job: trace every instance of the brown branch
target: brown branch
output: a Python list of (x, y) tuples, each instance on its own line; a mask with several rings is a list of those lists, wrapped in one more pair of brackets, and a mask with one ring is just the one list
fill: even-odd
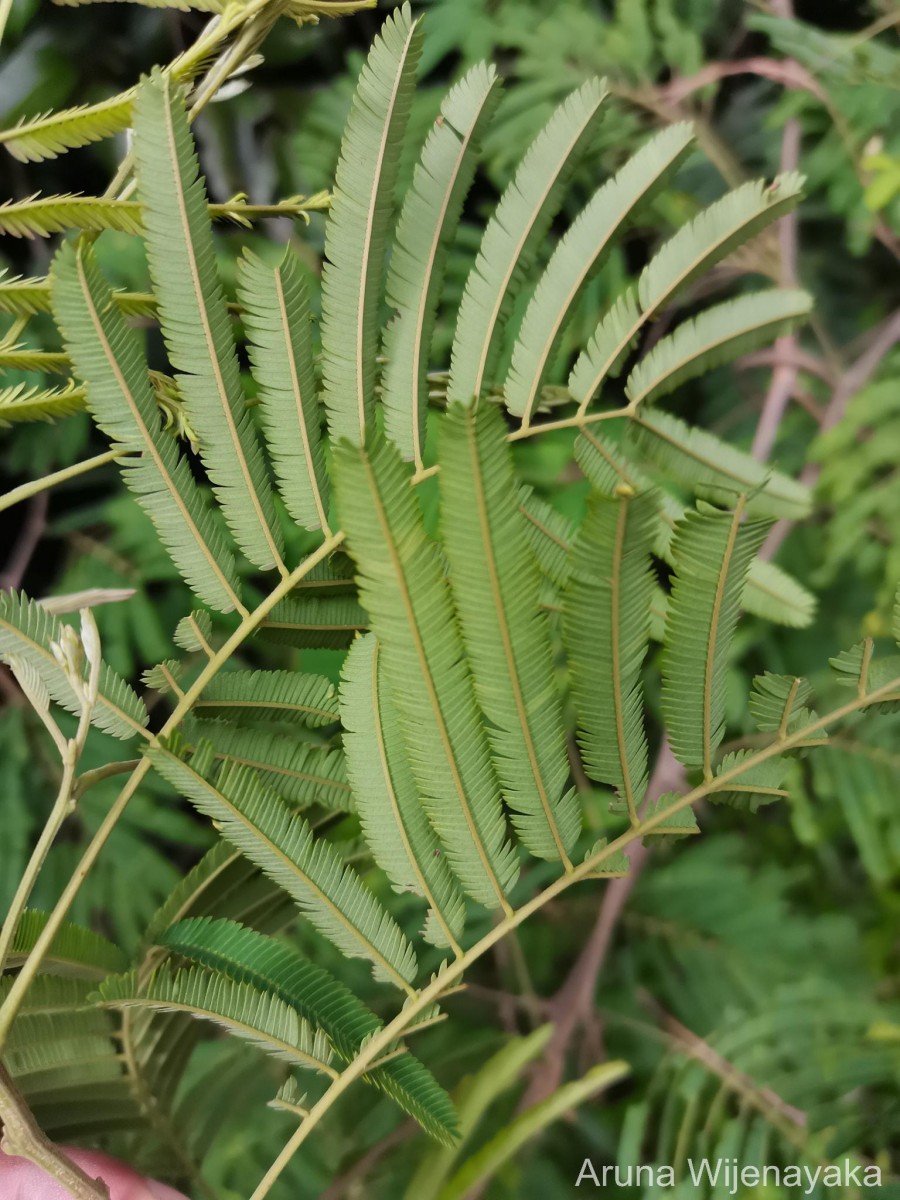
[[(798, 370), (791, 360), (797, 348), (797, 337), (792, 333), (778, 339), (775, 344), (776, 364), (755, 433), (751, 453), (756, 460), (762, 462), (767, 460), (775, 443), (780, 425), (797, 384)], [(797, 213), (786, 214), (778, 223), (778, 235), (780, 255), (779, 282), (786, 289), (797, 285)], [(799, 121), (792, 117), (786, 123), (783, 131), (780, 167), (782, 172), (795, 171), (799, 163), (801, 132)]]
[[(570, 972), (560, 988), (543, 1006), (555, 1028), (542, 1059), (533, 1076), (519, 1107), (520, 1112), (542, 1101), (558, 1089), (563, 1077), (566, 1055), (576, 1030), (591, 1018), (596, 987), (624, 909), (645, 864), (649, 851), (645, 844), (634, 842), (628, 851), (630, 869), (628, 875), (614, 879), (606, 886), (595, 926)], [(684, 771), (663, 739), (642, 808), (667, 792), (679, 789), (684, 781)]]
[(827, 94), (812, 74), (794, 60), (776, 60), (759, 55), (728, 62), (714, 62), (707, 64), (693, 75), (686, 77), (677, 77), (659, 89), (662, 100), (674, 104), (679, 103), (698, 90), (729, 77), (746, 74), (762, 77), (792, 90), (808, 91), (824, 104), (830, 103)]
[(679, 1048), (705, 1067), (731, 1090), (739, 1094), (743, 1101), (758, 1111), (771, 1122), (775, 1116), (779, 1125), (785, 1124), (788, 1128), (783, 1130), (794, 1144), (805, 1148), (805, 1132), (808, 1123), (807, 1114), (802, 1110), (788, 1103), (772, 1089), (758, 1084), (717, 1051), (712, 1045), (680, 1022), (645, 992), (641, 997), (645, 1007), (651, 1011), (663, 1029)]
[(48, 496), (46, 492), (40, 492), (32, 498), (28, 508), (28, 513), (20, 531), (0, 580), (0, 589), (11, 590), (19, 588), (37, 547), (45, 530), (48, 504)]
[[(851, 400), (869, 381), (885, 357), (900, 340), (900, 309), (898, 309), (876, 329), (868, 346), (843, 374), (835, 387), (822, 419), (821, 428), (823, 432), (835, 427), (843, 417)], [(791, 523), (785, 519), (777, 523), (770, 532), (759, 556), (768, 561), (775, 556), (791, 527)], [(810, 463), (801, 474), (801, 482), (813, 488), (820, 474), (820, 465)]]

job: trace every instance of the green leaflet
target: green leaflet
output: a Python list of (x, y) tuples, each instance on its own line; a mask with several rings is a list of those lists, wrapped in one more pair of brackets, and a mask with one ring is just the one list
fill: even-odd
[(427, 375), (432, 337), (448, 252), (476, 168), (481, 141), (499, 99), (496, 70), (480, 63), (452, 88), (443, 102), (438, 120), (428, 135), (398, 222), (386, 288), (388, 301), (397, 312), (386, 329), (384, 345), (387, 362), (383, 376), (383, 396), (386, 431), (404, 455), (422, 469), (428, 389)]
[[(315, 840), (307, 822), (297, 814), (248, 767), (226, 761), (213, 783), (167, 750), (153, 748), (147, 753), (155, 768), (203, 813), (218, 824), (221, 834), (290, 894), (322, 934), (330, 939), (347, 957), (362, 957), (372, 962), (374, 976), (406, 990), (417, 969), (412, 946), (380, 903), (353, 871), (345, 867), (336, 849), (325, 841)], [(208, 752), (200, 756), (208, 761)]]
[(184, 723), (185, 734), (196, 744), (201, 740), (208, 740), (212, 746), (215, 758), (252, 767), (259, 775), (262, 781), (294, 806), (305, 807), (315, 804), (342, 811), (348, 810), (351, 804), (350, 787), (346, 780), (343, 756), (340, 751), (300, 740), (296, 735), (219, 720), (199, 720), (192, 718)]
[(600, 381), (609, 376), (618, 376), (637, 336), (640, 325), (640, 311), (635, 287), (628, 287), (615, 301), (600, 322), (584, 350), (578, 357), (569, 376), (568, 385), (571, 394), (584, 404), (584, 398), (593, 396), (595, 377)]
[(450, 865), (471, 897), (491, 907), (506, 904), (505, 895), (518, 874), (514, 850), (507, 840), (499, 784), (492, 767), (483, 718), (479, 712), (437, 547), (427, 537), (407, 472), (396, 448), (374, 432), (364, 448), (340, 443), (334, 454), (334, 482), (341, 522), (358, 569), (360, 594), (382, 650), (387, 678), (394, 696), (409, 758), (424, 806), (447, 854)]
[(331, 435), (361, 442), (374, 411), (376, 361), (385, 257), (402, 145), (413, 94), (422, 37), (418, 22), (413, 22), (408, 3), (388, 18), (374, 43), (361, 74), (343, 136), (326, 232), (325, 261), (322, 277), (322, 332), (324, 394)]
[(224, 537), (174, 439), (161, 429), (160, 414), (137, 333), (128, 326), (122, 313), (111, 301), (111, 292), (102, 277), (92, 251), (65, 244), (56, 255), (51, 277), (56, 317), (74, 365), (86, 385), (89, 408), (101, 429), (125, 450), (140, 452), (140, 457), (122, 460), (122, 476), (154, 523), (163, 542), (190, 587), (204, 602), (221, 611), (231, 611), (239, 602), (234, 560)]
[(519, 492), (519, 509), (525, 519), (527, 537), (542, 573), (554, 587), (561, 587), (567, 579), (569, 570), (569, 551), (573, 533), (572, 525), (569, 519), (532, 491), (531, 487), (523, 486)]
[(655, 495), (650, 491), (631, 498), (624, 494), (618, 501), (595, 495), (573, 546), (570, 576), (563, 601), (563, 626), (578, 722), (579, 740), (586, 771), (591, 778), (612, 785), (632, 823), (636, 823), (648, 782), (648, 750), (643, 718), (644, 702), (641, 673), (650, 638), (650, 611), (655, 579), (650, 559), (657, 518)]
[(642, 327), (665, 307), (687, 284), (728, 255), (731, 251), (799, 203), (803, 179), (794, 172), (779, 177), (768, 187), (761, 181), (754, 181), (737, 188), (703, 210), (690, 222), (682, 227), (661, 247), (643, 270), (637, 285), (637, 305), (634, 296), (623, 297), (621, 306), (603, 319), (594, 337), (576, 362), (569, 380), (570, 389), (584, 413), (607, 374), (621, 367), (625, 354)]
[(93, 105), (84, 105), (23, 119), (15, 126), (0, 132), (0, 142), (13, 157), (23, 163), (38, 162), (56, 157), (69, 149), (81, 147), (123, 131), (129, 127), (135, 90), (133, 88)]
[(749, 613), (791, 628), (807, 628), (812, 622), (816, 613), (817, 601), (815, 596), (775, 563), (758, 559), (751, 564), (741, 604)]
[[(90, 930), (66, 921), (53, 939), (44, 962), (44, 970), (54, 974), (88, 978), (103, 978), (109, 973), (123, 970), (126, 965), (125, 955), (113, 943)], [(48, 914), (34, 910), (25, 910), (20, 918), (11, 946), (8, 966), (17, 967), (23, 962), (32, 949), (46, 926)]]
[(261, 635), (272, 641), (300, 647), (318, 647), (343, 648), (349, 645), (357, 633), (366, 629), (368, 624), (366, 613), (354, 595), (332, 594), (323, 590), (311, 590), (307, 596), (298, 589), (287, 599), (278, 603), (259, 627)]
[(439, 946), (456, 946), (462, 934), (465, 914), (463, 900), (420, 802), (400, 735), (395, 708), (379, 663), (378, 643), (371, 633), (355, 641), (343, 665), (340, 698), (344, 750), (348, 774), (367, 846), (398, 892), (412, 891), (424, 898), (430, 907), (424, 929), (425, 938)]
[(197, 967), (175, 970), (164, 964), (143, 980), (136, 971), (106, 980), (96, 993), (104, 1006), (115, 1008), (139, 1008), (168, 1013), (183, 1012), (198, 1020), (212, 1021), (233, 1035), (248, 1041), (266, 1053), (295, 1067), (311, 1069), (334, 1076), (330, 1063), (332, 1055), (327, 1036), (316, 1030), (285, 1001), (253, 986)]
[(626, 395), (633, 406), (650, 403), (671, 392), (683, 383), (791, 332), (809, 314), (813, 299), (805, 292), (772, 289), (743, 296), (715, 306), (684, 322), (674, 332), (657, 343), (638, 363), (630, 374), (625, 387)]
[(782, 757), (773, 758), (741, 772), (740, 763), (754, 755), (750, 749), (729, 753), (723, 758), (716, 771), (716, 776), (731, 775), (727, 782), (723, 781), (722, 789), (710, 793), (711, 800), (756, 812), (759, 807), (771, 803), (788, 795), (782, 786), (789, 767), (789, 760)]
[(335, 689), (329, 680), (322, 676), (290, 670), (262, 671), (236, 670), (219, 673), (205, 688), (195, 707), (202, 716), (221, 717), (233, 722), (281, 721), (298, 722), (312, 729), (338, 722), (339, 718)]
[(717, 503), (733, 504), (739, 493), (752, 493), (748, 500), (748, 511), (757, 516), (798, 520), (808, 515), (811, 508), (811, 494), (805, 485), (769, 467), (704, 430), (690, 426), (669, 413), (644, 411), (629, 424), (630, 435), (627, 443), (669, 477), (684, 483), (696, 493)]
[(7, 276), (6, 270), (0, 270), (0, 312), (18, 316), (28, 316), (51, 311), (51, 299), (49, 281), (45, 278), (37, 277)]
[[(811, 692), (811, 686), (806, 679), (781, 675), (766, 672), (753, 679), (753, 690), (749, 700), (749, 710), (759, 730), (763, 732), (775, 732), (782, 736), (793, 734), (817, 720), (817, 713), (805, 706)], [(815, 740), (827, 740), (823, 731), (813, 735)]]
[(452, 405), (442, 426), (439, 452), (442, 535), (450, 569), (451, 586), (478, 701), (487, 720), (494, 765), (520, 839), (530, 852), (542, 858), (565, 861), (581, 829), (580, 811), (574, 791), (564, 792), (569, 776), (561, 700), (556, 688), (549, 628), (540, 604), (541, 578), (518, 501), (518, 487), (503, 417), (495, 405)]
[(528, 424), (534, 414), (538, 396), (567, 319), (593, 269), (599, 265), (638, 206), (649, 198), (683, 159), (692, 142), (693, 130), (688, 123), (669, 126), (643, 145), (614, 176), (598, 190), (557, 245), (526, 310), (512, 354), (511, 364), (503, 392), (508, 409)]
[(288, 248), (280, 264), (272, 269), (246, 249), (239, 263), (238, 288), (254, 377), (259, 387), (261, 417), (282, 499), (292, 518), (305, 528), (327, 530), (328, 485), (321, 439), (321, 411), (315, 382), (309, 301), (298, 257)]
[(209, 642), (212, 632), (212, 621), (209, 613), (204, 610), (193, 610), (189, 615), (180, 619), (173, 635), (173, 640), (178, 647), (190, 652), (204, 651), (211, 654)]
[[(24, 594), (11, 591), (0, 594), (0, 658), (7, 662), (11, 658), (20, 658), (35, 671), (52, 699), (70, 713), (80, 714), (80, 702), (50, 648), (52, 642), (59, 642), (63, 623), (39, 603), (28, 598)], [(143, 702), (127, 683), (105, 663), (101, 668), (98, 700), (92, 713), (92, 723), (103, 731), (123, 740), (129, 740), (137, 733), (145, 734), (148, 715)]]
[(192, 428), (199, 438), (200, 452), (226, 519), (243, 553), (261, 570), (281, 563), (282, 538), (276, 520), (267, 468), (243, 395), (238, 362), (222, 286), (217, 275), (205, 188), (199, 169), (183, 100), (167, 77), (158, 73), (140, 84), (135, 101), (134, 122), (138, 191), (143, 207), (149, 270), (160, 307), (160, 324)]
[(142, 230), (141, 209), (139, 204), (102, 197), (66, 194), (44, 196), (37, 193), (23, 201), (8, 201), (0, 205), (0, 234), (25, 238), (44, 237), (73, 228), (98, 232), (111, 229), (130, 234), (139, 234)]
[[(159, 943), (175, 953), (280, 997), (327, 1034), (341, 1060), (350, 1061), (365, 1041), (383, 1024), (346, 986), (286, 944), (226, 920), (194, 919), (180, 922), (159, 938)], [(389, 1096), (440, 1142), (452, 1144), (456, 1128), (456, 1116), (449, 1098), (425, 1067), (412, 1055), (407, 1053), (369, 1072), (364, 1078)]]
[(0, 389), (0, 428), (6, 428), (12, 425), (38, 421), (52, 422), (84, 410), (86, 401), (85, 390), (70, 381), (65, 387), (44, 389), (36, 386), (29, 387), (24, 382)]
[(448, 400), (468, 403), (480, 395), (496, 359), (513, 295), (518, 291), (563, 200), (569, 180), (589, 148), (598, 111), (607, 94), (605, 84), (592, 78), (566, 99), (528, 149), (485, 230), (476, 262), (469, 273), (458, 317), (452, 352)]
[(673, 752), (686, 767), (702, 766), (706, 779), (712, 778), (712, 757), (725, 732), (725, 692), (729, 650), (739, 615), (741, 598), (751, 562), (762, 543), (770, 523), (763, 521), (742, 522), (747, 504), (742, 496), (733, 512), (722, 512), (705, 505), (687, 513), (677, 524), (672, 546), (675, 571), (667, 616), (662, 664), (662, 708)]

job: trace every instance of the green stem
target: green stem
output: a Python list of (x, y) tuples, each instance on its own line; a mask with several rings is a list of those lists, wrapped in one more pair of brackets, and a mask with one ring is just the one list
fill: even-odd
[(41, 870), (61, 827), (73, 810), (76, 772), (91, 726), (91, 719), (99, 690), (100, 654), (95, 651), (88, 682), (81, 692), (81, 710), (75, 737), (61, 743), (63, 773), (59, 788), (49, 819), (45, 824), (16, 890), (0, 931), (0, 974), (2, 974), (21, 918)]
[[(94, 865), (128, 803), (150, 769), (150, 761), (144, 758), (133, 772), (109, 810), (72, 874), (25, 963), (18, 974), (0, 1010), (0, 1052), (6, 1042), (12, 1024), (38, 971), (73, 903), (86, 877)], [(338, 532), (326, 541), (272, 591), (255, 610), (244, 617), (235, 631), (209, 661), (179, 702), (158, 734), (149, 740), (153, 746), (177, 728), (211, 680), (278, 603), (293, 590), (299, 581), (343, 542), (344, 532)]]
[(449, 984), (460, 978), (473, 963), (505, 936), (574, 884), (586, 878), (605, 862), (639, 839), (656, 830), (670, 818), (760, 764), (802, 743), (811, 735), (867, 707), (893, 696), (900, 688), (900, 676), (865, 696), (859, 696), (802, 729), (762, 749), (712, 780), (704, 782), (646, 818), (587, 858), (571, 872), (559, 877), (543, 891), (499, 922), (478, 942), (455, 961), (447, 961), (440, 975), (371, 1039), (322, 1096), (286, 1144), (249, 1200), (264, 1200), (293, 1156), (321, 1120), (350, 1085), (367, 1072), (374, 1061), (402, 1036), (420, 1012), (439, 1000)]
[(77, 463), (53, 473), (15, 488), (0, 497), (0, 512), (17, 504), (41, 492), (123, 457), (126, 452), (121, 447), (102, 453), (90, 459)]
[(61, 783), (51, 811), (18, 885), (0, 931), (0, 974), (4, 969), (20, 920), (39, 874), (62, 825), (71, 812), (72, 794), (76, 765), (72, 755), (67, 751)]

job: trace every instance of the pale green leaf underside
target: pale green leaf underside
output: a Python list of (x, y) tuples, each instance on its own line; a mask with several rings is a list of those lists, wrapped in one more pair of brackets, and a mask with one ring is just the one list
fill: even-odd
[(351, 805), (350, 787), (346, 780), (343, 756), (340, 751), (301, 740), (294, 734), (285, 734), (273, 729), (253, 728), (241, 723), (192, 718), (184, 724), (185, 732), (193, 741), (208, 740), (213, 748), (215, 758), (252, 767), (266, 784), (294, 806), (303, 807), (315, 804), (342, 811), (348, 810)]
[(644, 722), (644, 696), (640, 677), (650, 638), (650, 609), (655, 578), (650, 559), (655, 532), (657, 500), (652, 491), (614, 501), (596, 494), (573, 546), (570, 577), (564, 594), (563, 626), (578, 723), (578, 736), (587, 775), (616, 789), (621, 806), (635, 822), (648, 783), (648, 753)]
[(243, 553), (262, 570), (281, 562), (282, 539), (276, 520), (268, 472), (243, 393), (237, 357), (223, 290), (217, 272), (205, 191), (182, 97), (167, 78), (158, 74), (140, 84), (135, 101), (134, 121), (138, 192), (143, 205), (147, 253), (154, 290), (159, 301), (161, 327), (190, 422), (200, 441), (200, 453), (227, 521)]
[(428, 390), (427, 376), (432, 338), (448, 251), (476, 168), (481, 141), (499, 98), (495, 68), (479, 63), (450, 91), (443, 103), (438, 120), (427, 137), (398, 221), (386, 288), (388, 303), (397, 310), (385, 333), (384, 350), (387, 361), (383, 377), (383, 397), (386, 431), (405, 457), (422, 466)]
[(574, 793), (565, 791), (569, 773), (561, 699), (556, 687), (549, 627), (540, 603), (541, 578), (519, 502), (517, 482), (503, 417), (494, 404), (452, 405), (442, 426), (439, 450), (442, 540), (450, 568), (450, 581), (478, 701), (487, 720), (494, 765), (519, 838), (532, 854), (551, 860), (565, 859), (580, 831), (580, 812)]
[(686, 484), (697, 494), (717, 503), (733, 505), (740, 494), (749, 493), (748, 509), (753, 515), (798, 520), (808, 515), (811, 508), (811, 494), (805, 485), (762, 463), (705, 430), (690, 426), (670, 413), (643, 411), (629, 425), (629, 444), (670, 479)]
[[(752, 562), (741, 603), (748, 611), (765, 619), (793, 628), (807, 628), (815, 614), (815, 597), (775, 564), (755, 558)], [(593, 486), (606, 495), (613, 496), (617, 485), (624, 484), (638, 491), (645, 491), (652, 485), (641, 468), (622, 454), (622, 447), (614, 445), (593, 431), (584, 429), (575, 442), (575, 459)], [(699, 486), (701, 494), (733, 498), (741, 483), (728, 468), (732, 451), (739, 456), (737, 461), (741, 474), (748, 465), (756, 477), (762, 469), (756, 461), (713, 438), (717, 453), (722, 448), (718, 459), (711, 454), (704, 463), (704, 471), (722, 467), (724, 474), (716, 477), (720, 490)], [(653, 552), (672, 566), (671, 545), (675, 527), (685, 511), (684, 505), (668, 493), (659, 491), (659, 519)], [(782, 481), (788, 485), (788, 498), (795, 493), (808, 504), (805, 490), (800, 485), (776, 472), (768, 472), (767, 485), (781, 488)], [(655, 422), (661, 416), (666, 423), (678, 420), (667, 414), (646, 414)], [(692, 430), (678, 422), (685, 435), (700, 434), (707, 438), (706, 431)], [(685, 467), (684, 480), (689, 483), (696, 476)], [(757, 505), (761, 502), (758, 491), (752, 502)], [(627, 448), (633, 449), (632, 439), (626, 439)]]
[(322, 331), (324, 395), (331, 435), (362, 441), (374, 407), (376, 363), (385, 256), (403, 139), (414, 91), (416, 69), (421, 49), (422, 33), (418, 22), (413, 22), (408, 3), (389, 17), (375, 40), (360, 77), (344, 133), (327, 227), (322, 284)]
[(88, 406), (102, 431), (115, 443), (140, 456), (124, 459), (120, 467), (125, 481), (153, 521), (163, 543), (188, 584), (201, 600), (220, 611), (231, 611), (239, 601), (233, 557), (215, 517), (178, 450), (177, 441), (162, 429), (159, 409), (147, 372), (147, 364), (136, 332), (127, 325), (124, 315), (111, 301), (111, 291), (101, 275), (92, 251), (66, 244), (58, 252), (51, 275), (56, 318), (75, 367), (86, 386)]
[(666, 623), (662, 670), (663, 674), (662, 707), (672, 751), (688, 767), (702, 766), (709, 776), (713, 754), (723, 738), (725, 725), (725, 696), (729, 651), (739, 615), (741, 598), (752, 559), (761, 545), (770, 524), (764, 521), (741, 522), (745, 505), (740, 501), (734, 512), (721, 512), (705, 506), (702, 511), (688, 511), (677, 525), (672, 545), (675, 572)]
[(486, 227), (476, 262), (469, 273), (458, 317), (452, 352), (448, 399), (467, 403), (480, 394), (496, 359), (511, 300), (522, 283), (563, 200), (568, 181), (589, 148), (597, 114), (606, 95), (606, 85), (592, 78), (563, 102), (529, 148)]
[(691, 125), (683, 123), (670, 126), (642, 146), (615, 175), (597, 191), (557, 245), (528, 305), (512, 354), (510, 369), (504, 387), (504, 399), (511, 412), (529, 422), (534, 413), (539, 392), (565, 324), (586, 281), (607, 254), (638, 206), (652, 195), (687, 153), (694, 135)]
[(282, 721), (297, 722), (315, 728), (334, 723), (339, 719), (336, 693), (331, 681), (322, 676), (298, 671), (284, 670), (263, 671), (235, 670), (221, 672), (205, 687), (195, 707), (204, 716), (221, 717), (233, 722)]
[(754, 181), (737, 188), (706, 208), (676, 232), (657, 252), (641, 273), (635, 293), (624, 295), (599, 324), (597, 331), (576, 362), (569, 379), (570, 390), (584, 411), (607, 376), (621, 367), (626, 352), (646, 323), (660, 312), (690, 283), (799, 202), (803, 179), (794, 172), (779, 177), (768, 187), (761, 181)]
[(424, 932), (427, 939), (440, 947), (458, 943), (464, 925), (464, 902), (420, 802), (400, 733), (394, 703), (379, 664), (378, 642), (371, 633), (354, 642), (343, 666), (340, 700), (347, 771), (367, 845), (397, 891), (411, 891), (423, 897), (429, 906)]
[(683, 383), (791, 332), (810, 312), (813, 299), (805, 292), (772, 289), (743, 296), (713, 307), (683, 323), (671, 334), (656, 344), (631, 372), (625, 387), (626, 395), (634, 407), (652, 402), (672, 391)]
[(426, 534), (406, 468), (393, 445), (373, 435), (367, 449), (338, 445), (334, 455), (335, 485), (342, 528), (347, 531), (348, 547), (358, 566), (360, 595), (383, 653), (386, 673), (397, 707), (404, 740), (421, 797), (454, 871), (471, 897), (493, 907), (501, 903), (517, 875), (516, 855), (507, 840), (499, 783), (492, 767), (486, 734), (455, 621), (440, 554)]
[(260, 413), (282, 500), (293, 519), (306, 529), (328, 529), (327, 511), (329, 491), (321, 435), (321, 412), (315, 379), (309, 302), (298, 257), (288, 248), (279, 266), (269, 267), (247, 250), (239, 263), (238, 290), (254, 377), (259, 387)]

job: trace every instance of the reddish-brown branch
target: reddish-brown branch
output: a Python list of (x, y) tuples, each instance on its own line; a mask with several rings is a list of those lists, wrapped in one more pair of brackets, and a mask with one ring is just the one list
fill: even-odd
[[(648, 847), (636, 841), (629, 850), (629, 875), (614, 879), (607, 885), (594, 928), (562, 986), (544, 1005), (547, 1017), (556, 1027), (521, 1102), (520, 1111), (539, 1103), (558, 1089), (563, 1077), (566, 1056), (576, 1030), (590, 1023), (597, 983), (613, 941), (620, 919), (648, 856)], [(667, 741), (663, 740), (649, 785), (644, 806), (670, 791), (677, 790), (685, 782), (683, 769), (671, 752)]]
[[(877, 328), (867, 347), (843, 374), (835, 387), (822, 419), (821, 428), (823, 432), (835, 427), (842, 418), (851, 400), (869, 381), (885, 357), (900, 340), (900, 308)], [(774, 557), (790, 529), (790, 521), (780, 521), (772, 528), (760, 553), (762, 558), (769, 559)], [(818, 479), (820, 466), (810, 463), (801, 475), (801, 481), (812, 488)]]

